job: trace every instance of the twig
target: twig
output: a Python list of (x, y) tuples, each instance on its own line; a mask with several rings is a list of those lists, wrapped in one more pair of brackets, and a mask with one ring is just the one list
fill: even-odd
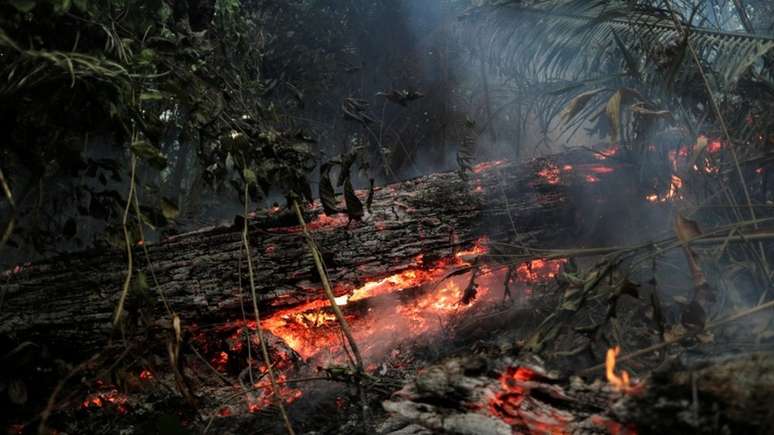
[[(671, 0), (667, 0), (666, 5), (670, 13), (676, 29), (685, 34), (685, 41), (688, 48), (701, 76), (714, 110), (716, 114), (726, 140), (729, 146), (737, 174), (739, 178), (752, 220), (756, 220), (756, 215), (748, 188), (731, 135), (730, 134), (724, 117), (714, 92), (707, 77), (703, 66), (695, 49), (691, 43), (688, 32), (678, 18), (673, 8)], [(759, 242), (759, 247), (761, 255), (764, 260), (764, 265), (768, 276), (768, 264), (763, 246)], [(757, 224), (753, 225), (757, 230)]]
[(115, 311), (113, 322), (113, 328), (115, 329), (121, 317), (131, 281), (133, 270), (133, 259), (132, 246), (127, 225), (129, 212), (132, 202), (135, 187), (136, 169), (136, 157), (132, 153), (131, 160), (131, 167), (130, 188), (123, 216), (122, 222), (127, 254), (127, 271), (119, 301)]
[(267, 347), (260, 324), (260, 316), (257, 301), (257, 296), (255, 284), (255, 280), (248, 238), (248, 220), (247, 220), (249, 200), (249, 186), (245, 186), (244, 193), (244, 221), (242, 235), (242, 240), (246, 254), (252, 299), (255, 320), (256, 322), (256, 333), (259, 340), (264, 361), (267, 367), (267, 371), (271, 384), (276, 405), (280, 411), (286, 428), (289, 435), (294, 435), (295, 433), (289, 419), (280, 395), (280, 392), (271, 362)]
[(351, 330), (340, 308), (336, 302), (336, 298), (332, 290), (330, 282), (319, 250), (309, 231), (297, 200), (293, 198), (293, 206), (298, 219), (311, 252), (326, 295), (342, 331), (346, 337), (355, 359), (355, 376), (356, 386), (359, 391), (362, 404), (362, 410), (363, 424), (367, 425), (368, 420), (367, 415), (367, 403), (364, 389), (362, 388), (361, 381), (364, 371), (364, 367), (362, 357)]
[(11, 216), (10, 220), (7, 225), (0, 240), (0, 250), (2, 250), (5, 244), (10, 237), (12, 233), (15, 226), (16, 218), (16, 207), (12, 193), (10, 188), (4, 176), (2, 169), (0, 169), (0, 186), (2, 186), (4, 194), (10, 205), (11, 209)]
[[(618, 363), (626, 361), (664, 348), (681, 341), (686, 338), (693, 337), (699, 334), (748, 316), (752, 315), (770, 308), (774, 308), (774, 300), (729, 316), (711, 323), (701, 330), (685, 334), (679, 337), (671, 338), (655, 345), (615, 358)], [(577, 372), (578, 375), (586, 375), (605, 368), (605, 364), (599, 364)]]

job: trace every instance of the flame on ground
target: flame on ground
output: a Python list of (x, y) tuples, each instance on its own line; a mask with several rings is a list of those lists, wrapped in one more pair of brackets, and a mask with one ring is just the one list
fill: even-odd
[(626, 393), (633, 391), (634, 387), (631, 382), (628, 372), (622, 369), (620, 376), (615, 373), (616, 360), (620, 350), (620, 346), (616, 346), (607, 350), (605, 367), (607, 380), (616, 391)]

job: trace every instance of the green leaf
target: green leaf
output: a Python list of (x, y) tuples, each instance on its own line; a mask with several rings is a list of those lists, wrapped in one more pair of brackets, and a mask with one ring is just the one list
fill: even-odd
[(248, 168), (243, 169), (243, 174), (245, 182), (249, 185), (256, 184), (257, 182), (257, 177), (254, 171)]
[(167, 158), (160, 150), (146, 141), (142, 140), (133, 143), (130, 147), (131, 151), (138, 157), (147, 161), (154, 167), (162, 171), (167, 165)]
[(73, 0), (73, 4), (75, 8), (82, 12), (86, 12), (88, 11), (88, 7), (89, 1), (87, 0)]
[(161, 203), (161, 211), (165, 218), (171, 220), (176, 218), (179, 214), (179, 210), (175, 202), (163, 196)]
[(37, 3), (37, 0), (9, 0), (9, 3), (13, 6), (20, 12), (26, 13), (32, 11), (35, 7)]
[(60, 15), (68, 12), (71, 6), (71, 0), (52, 0), (51, 2), (55, 13)]

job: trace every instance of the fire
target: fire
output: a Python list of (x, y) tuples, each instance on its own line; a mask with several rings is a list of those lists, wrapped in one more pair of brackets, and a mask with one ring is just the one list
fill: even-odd
[[(340, 346), (340, 332), (334, 315), (328, 311), (329, 305), (327, 301), (321, 299), (278, 312), (261, 322), (261, 326), (280, 338), (303, 358), (307, 359)], [(470, 265), (470, 261), (488, 251), (486, 238), (481, 238), (469, 249), (458, 251), (452, 259), (439, 261), (434, 265), (428, 268), (421, 267), (411, 268), (384, 278), (367, 282), (347, 295), (337, 298), (337, 304), (342, 305), (379, 296), (398, 293), (408, 288), (417, 288), (437, 282), (446, 276), (453, 269), (462, 266)], [(429, 324), (425, 317), (460, 311), (467, 308), (459, 303), (463, 298), (465, 285), (453, 279), (448, 279), (438, 288), (422, 295), (410, 307), (394, 306), (392, 315), (413, 327), (407, 333), (417, 335), (428, 330)], [(367, 319), (347, 319), (364, 325), (355, 331), (356, 338), (367, 339), (383, 331), (370, 325)], [(486, 295), (486, 289), (478, 288), (478, 297)], [(417, 262), (421, 264), (421, 257), (417, 257)]]
[(96, 392), (88, 395), (81, 404), (82, 409), (87, 410), (97, 408), (103, 408), (109, 405), (119, 414), (122, 415), (126, 414), (128, 410), (127, 406), (128, 398), (125, 394), (119, 393), (117, 389), (112, 389), (104, 391)]
[(560, 171), (557, 166), (552, 164), (548, 164), (545, 168), (542, 169), (536, 174), (540, 177), (544, 179), (547, 184), (554, 185), (559, 184), (560, 180)]
[(620, 350), (620, 346), (616, 346), (607, 350), (605, 366), (606, 368), (606, 376), (608, 381), (616, 391), (627, 393), (633, 391), (633, 385), (631, 384), (629, 374), (623, 369), (620, 376), (615, 373), (616, 360)]
[(720, 152), (722, 150), (723, 146), (722, 142), (719, 140), (714, 140), (710, 142), (709, 142), (706, 149), (708, 153), (713, 154)]
[(569, 413), (552, 409), (550, 407), (540, 406), (540, 402), (533, 399), (530, 393), (539, 375), (532, 369), (525, 367), (510, 367), (500, 376), (500, 390), (490, 399), (487, 407), (489, 414), (500, 419), (512, 427), (514, 433), (554, 434), (558, 435), (569, 434), (568, 425), (575, 418)]
[(614, 145), (606, 149), (599, 151), (594, 154), (594, 157), (599, 160), (605, 160), (610, 157), (612, 157), (618, 154), (620, 148), (616, 145)]
[(323, 213), (321, 213), (313, 220), (308, 223), (307, 226), (310, 231), (318, 230), (323, 229), (331, 229), (346, 226), (349, 222), (347, 215), (342, 213), (332, 216), (328, 216)]
[[(330, 230), (346, 226), (350, 222), (349, 219), (345, 213), (340, 213), (336, 215), (332, 216), (325, 215), (324, 213), (320, 213), (313, 219), (307, 223), (307, 227), (310, 231), (323, 230)], [(284, 233), (297, 233), (302, 230), (300, 225), (295, 226), (274, 228), (273, 231)]]
[(684, 184), (682, 178), (676, 175), (672, 175), (669, 189), (662, 197), (657, 194), (650, 194), (645, 196), (645, 200), (652, 203), (663, 202), (671, 201), (677, 199), (682, 199), (682, 195), (680, 193), (681, 188), (682, 190)]
[(555, 278), (559, 272), (563, 264), (567, 263), (567, 259), (557, 259), (553, 260), (538, 259), (520, 264), (516, 269), (516, 273), (518, 278), (526, 282), (540, 282)]
[[(264, 376), (252, 386), (258, 390), (257, 398), (254, 394), (247, 394), (247, 411), (250, 413), (257, 413), (270, 406), (274, 403), (274, 391), (270, 380), (266, 374), (266, 367), (262, 365), (260, 370)], [(301, 390), (287, 386), (287, 378), (285, 374), (280, 374), (276, 379), (278, 386), (279, 397), (286, 404), (290, 404), (301, 398), (303, 394)]]
[(672, 175), (671, 180), (670, 189), (665, 198), (668, 200), (677, 198), (680, 190), (683, 186), (683, 181), (680, 177), (676, 175)]
[(473, 168), (473, 173), (480, 173), (502, 165), (507, 162), (504, 160), (497, 160), (495, 161), (485, 162), (477, 164)]
[(154, 377), (152, 373), (148, 369), (144, 370), (139, 374), (139, 379), (143, 381), (149, 381), (153, 379)]
[(228, 363), (229, 359), (229, 354), (225, 352), (220, 352), (211, 362), (213, 366), (220, 371), (223, 371)]

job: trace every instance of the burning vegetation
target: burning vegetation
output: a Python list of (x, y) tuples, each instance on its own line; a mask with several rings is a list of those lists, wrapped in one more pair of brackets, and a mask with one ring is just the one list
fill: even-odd
[(0, 132), (0, 352), (0, 429), (11, 434), (131, 434), (246, 433), (422, 435), (769, 433), (774, 425), (770, 396), (774, 395), (774, 189), (770, 175), (774, 157), (774, 6), (767, 0), (628, 1), (406, 0), (341, 1), (189, 0), (143, 1), (0, 0)]

